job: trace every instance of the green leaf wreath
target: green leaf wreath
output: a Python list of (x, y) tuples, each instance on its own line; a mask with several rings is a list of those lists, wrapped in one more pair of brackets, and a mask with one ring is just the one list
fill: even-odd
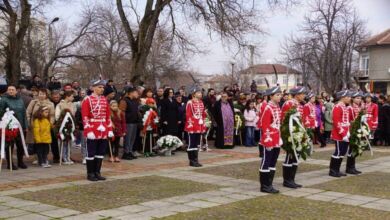
[(350, 146), (352, 150), (352, 154), (354, 157), (361, 156), (364, 150), (366, 150), (370, 149), (369, 140), (370, 131), (368, 125), (363, 118), (363, 121), (362, 119), (365, 114), (364, 111), (360, 111), (358, 117), (352, 122), (351, 129)]
[[(305, 128), (303, 127), (301, 122), (301, 118), (297, 116), (297, 110), (294, 108), (286, 112), (283, 122), (281, 126), (281, 134), (283, 142), (282, 148), (288, 153), (298, 156), (301, 156), (304, 161), (310, 153), (311, 147), (311, 140), (309, 135)], [(290, 133), (290, 117), (295, 117), (298, 121), (292, 119), (292, 130)]]

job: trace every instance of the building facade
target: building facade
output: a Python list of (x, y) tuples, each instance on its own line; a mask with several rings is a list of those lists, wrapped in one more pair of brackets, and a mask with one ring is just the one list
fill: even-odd
[(302, 78), (300, 72), (292, 68), (287, 67), (286, 65), (278, 64), (258, 64), (241, 71), (239, 75), (240, 77), (240, 83), (243, 88), (250, 87), (253, 80), (256, 82), (258, 90), (264, 90), (268, 87), (267, 84), (272, 87), (272, 86), (279, 85), (282, 90), (288, 90), (291, 88), (296, 86), (302, 82)]
[(366, 41), (359, 45), (356, 49), (359, 53), (359, 65), (358, 82), (369, 91), (377, 93), (390, 94), (390, 29), (389, 29), (381, 33), (373, 36)]

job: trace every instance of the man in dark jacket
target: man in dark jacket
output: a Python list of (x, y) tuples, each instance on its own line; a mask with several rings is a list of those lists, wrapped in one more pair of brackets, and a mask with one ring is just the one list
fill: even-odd
[(122, 159), (129, 160), (138, 158), (134, 154), (134, 145), (136, 138), (138, 126), (140, 122), (139, 105), (138, 99), (139, 95), (137, 89), (133, 87), (128, 87), (126, 90), (126, 94), (124, 98), (120, 101), (119, 108), (125, 113), (126, 125), (127, 132), (125, 137), (124, 144), (124, 151)]
[(50, 91), (56, 90), (60, 90), (61, 88), (62, 87), (60, 82), (58, 81), (56, 77), (52, 76), (51, 78), (50, 76), (50, 81), (48, 82), (47, 87)]
[[(9, 85), (7, 89), (7, 93), (1, 97), (0, 104), (0, 118), (2, 118), (7, 109), (14, 111), (14, 115), (20, 123), (24, 131), (19, 131), (24, 133), (28, 126), (27, 122), (25, 106), (22, 98), (18, 95), (16, 87), (13, 85)], [(17, 168), (26, 169), (27, 167), (23, 161), (24, 151), (20, 136), (20, 134), (15, 140), (17, 148), (18, 167), (13, 164), (11, 164), (13, 170), (16, 170)], [(9, 154), (7, 154), (7, 168), (10, 169), (10, 161)], [(9, 146), (6, 146), (6, 152), (8, 152), (8, 147), (11, 147), (11, 155), (12, 157), (13, 145)]]

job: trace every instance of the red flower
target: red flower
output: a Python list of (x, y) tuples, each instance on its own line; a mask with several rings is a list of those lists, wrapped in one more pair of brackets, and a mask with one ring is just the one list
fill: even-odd
[[(10, 142), (17, 138), (19, 134), (19, 129), (17, 128), (13, 129), (6, 129), (5, 132), (5, 140), (6, 142)], [(1, 128), (0, 130), (1, 132)]]

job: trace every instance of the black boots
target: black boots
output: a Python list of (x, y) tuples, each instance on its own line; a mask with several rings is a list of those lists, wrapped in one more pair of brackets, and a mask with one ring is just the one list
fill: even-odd
[(283, 186), (287, 187), (288, 188), (292, 188), (294, 189), (302, 187), (302, 185), (295, 183), (295, 177), (297, 170), (297, 166), (292, 165), (291, 167), (285, 166), (283, 166), (283, 177), (284, 181), (283, 182)]
[(22, 169), (27, 169), (27, 167), (23, 161), (24, 153), (24, 149), (20, 146), (21, 147), (17, 147), (17, 153), (18, 167)]
[(106, 178), (102, 176), (101, 177), (101, 173), (100, 170), (101, 172), (102, 163), (103, 159), (99, 158), (95, 158), (94, 160), (95, 164), (95, 176), (97, 180), (102, 180), (102, 181), (106, 180)]
[(198, 158), (198, 152), (197, 150), (195, 151), (187, 151), (189, 162), (189, 166), (197, 167), (201, 167), (202, 165), (199, 163)]
[(270, 172), (259, 172), (259, 179), (261, 187), (260, 186), (260, 191), (262, 192), (274, 194), (279, 193), (279, 191), (273, 188), (272, 184), (274, 175), (275, 172), (271, 173), (272, 171)]
[(297, 188), (301, 188), (303, 186), (301, 184), (297, 184), (295, 181), (295, 178), (297, 171), (298, 166), (294, 165), (292, 167), (292, 174), (293, 172), (292, 176), (292, 180)]
[(330, 165), (329, 176), (336, 177), (346, 176), (346, 174), (342, 172), (340, 172), (340, 167), (342, 162), (342, 158), (335, 158), (331, 157)]
[(102, 163), (103, 159), (99, 158), (94, 158), (94, 160), (86, 160), (87, 174), (87, 179), (91, 181), (106, 180), (106, 178), (102, 176), (101, 175), (100, 171), (102, 166)]
[(98, 180), (95, 175), (95, 160), (86, 160), (87, 174), (87, 179), (90, 181), (98, 181)]
[(356, 160), (356, 158), (352, 156), (348, 156), (347, 159), (346, 169), (346, 173), (356, 175), (361, 174), (362, 172), (357, 170), (355, 166)]

